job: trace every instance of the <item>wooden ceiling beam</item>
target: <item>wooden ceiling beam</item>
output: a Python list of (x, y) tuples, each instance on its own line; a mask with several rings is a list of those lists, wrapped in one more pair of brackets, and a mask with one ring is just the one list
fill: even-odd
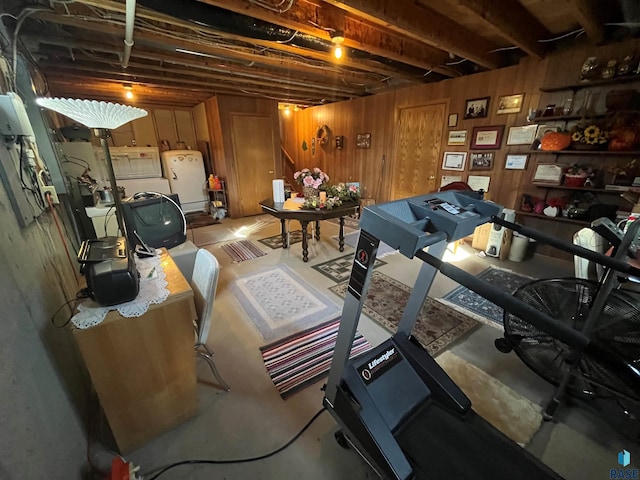
[[(305, 83), (314, 85), (320, 82), (330, 85), (340, 85), (345, 87), (356, 86), (361, 86), (368, 92), (375, 91), (385, 86), (379, 79), (369, 75), (352, 75), (346, 70), (328, 73), (321, 69), (304, 66), (304, 68), (290, 64), (283, 67), (280, 61), (274, 59), (273, 64), (268, 65), (269, 69), (264, 66), (259, 71), (255, 67), (245, 67), (238, 64), (229, 65), (220, 61), (203, 57), (196, 59), (191, 55), (178, 53), (172, 54), (146, 48), (137, 45), (131, 52), (131, 57), (135, 58), (196, 68), (223, 73), (238, 73), (248, 75), (256, 75), (262, 78), (272, 78), (277, 80), (285, 78), (296, 78)], [(57, 35), (45, 35), (35, 32), (26, 31), (22, 33), (33, 41), (44, 44), (91, 51), (117, 55), (121, 54), (121, 43), (106, 37), (96, 38), (94, 42), (76, 40), (72, 37)], [(260, 55), (249, 55), (253, 62), (260, 62)], [(250, 58), (242, 58), (241, 62), (246, 62)]]
[(476, 15), (480, 19), (498, 30), (502, 36), (529, 55), (540, 59), (544, 57), (546, 49), (541, 40), (549, 38), (551, 34), (520, 2), (511, 0), (457, 0), (457, 4)]
[(436, 11), (425, 7), (416, 5), (413, 0), (324, 0), (324, 2), (332, 5), (372, 23), (427, 44), (462, 57), (486, 68), (493, 69), (501, 66), (499, 60), (500, 56), (490, 53), (498, 47), (484, 38), (468, 30)]
[[(281, 26), (295, 31), (305, 33), (327, 41), (331, 39), (328, 29), (344, 31), (344, 46), (366, 52), (426, 70), (430, 70), (449, 77), (453, 75), (452, 70), (443, 64), (449, 59), (447, 53), (410, 38), (403, 38), (384, 29), (377, 28), (345, 14), (339, 9), (326, 4), (321, 6), (301, 1), (294, 3), (292, 8), (282, 13), (276, 13), (247, 2), (239, 2), (235, 0), (199, 0), (200, 2)], [(314, 24), (319, 26), (324, 28), (315, 27)]]
[[(238, 83), (268, 86), (273, 86), (277, 85), (283, 88), (290, 88), (297, 91), (313, 92), (324, 91), (348, 93), (355, 96), (362, 96), (368, 92), (363, 88), (354, 88), (334, 82), (331, 86), (319, 82), (307, 83), (300, 81), (294, 81), (263, 72), (252, 72), (246, 75), (242, 71), (214, 68), (209, 68), (196, 64), (190, 64), (183, 69), (130, 61), (128, 71), (132, 68), (140, 68), (146, 70), (161, 72), (178, 75), (187, 75), (214, 80), (230, 81)], [(55, 51), (40, 48), (36, 53), (65, 62), (72, 66), (80, 57), (86, 61), (101, 63), (119, 68), (118, 61), (115, 57), (108, 58), (92, 57), (73, 55), (69, 52)], [(102, 52), (114, 55), (118, 52)], [(130, 58), (138, 58), (135, 54)], [(221, 74), (211, 72), (223, 72)]]
[(604, 41), (605, 36), (604, 27), (602, 26), (601, 15), (596, 0), (569, 0), (573, 7), (571, 10), (574, 16), (585, 32), (594, 44), (599, 45)]
[(322, 92), (311, 89), (305, 91), (286, 88), (279, 89), (274, 85), (267, 83), (263, 85), (250, 84), (244, 85), (233, 83), (210, 82), (191, 79), (184, 75), (184, 71), (180, 78), (169, 78), (159, 75), (129, 68), (123, 73), (97, 67), (91, 64), (61, 65), (57, 62), (40, 62), (44, 73), (55, 70), (63, 70), (71, 72), (85, 72), (82, 76), (96, 78), (96, 74), (103, 78), (110, 78), (115, 81), (126, 82), (136, 81), (141, 82), (152, 81), (163, 82), (159, 85), (172, 85), (178, 88), (183, 86), (199, 87), (203, 90), (214, 92), (220, 87), (225, 87), (239, 91), (248, 90), (289, 97), (294, 96), (315, 98), (319, 100), (323, 98), (329, 98), (336, 101), (352, 98), (347, 94), (342, 94), (335, 92)]
[[(73, 16), (57, 14), (49, 12), (36, 12), (29, 18), (37, 18), (48, 22), (111, 35), (122, 37), (124, 33), (123, 27), (116, 27), (97, 18), (82, 16)], [(173, 50), (177, 48), (219, 56), (220, 48), (212, 47), (202, 42), (180, 39), (160, 33), (148, 31), (138, 26), (135, 30), (135, 43), (144, 42), (156, 46), (164, 46), (171, 45)], [(329, 69), (332, 65), (328, 53), (291, 46), (270, 41), (259, 40), (215, 31), (218, 36), (283, 52), (288, 54), (323, 62)], [(415, 82), (417, 77), (405, 75), (392, 68), (381, 65), (376, 62), (356, 60), (348, 57), (340, 63), (344, 67), (387, 76), (405, 78)], [(100, 3), (103, 9), (114, 4), (124, 9), (124, 4), (120, 4), (106, 0)], [(136, 9), (136, 15), (143, 15), (145, 8)], [(181, 23), (167, 16), (165, 22)], [(190, 28), (199, 28), (204, 30), (204, 28), (196, 25), (191, 25)]]
[[(69, 68), (55, 64), (43, 69), (47, 79), (51, 75), (75, 77), (86, 82), (105, 80), (121, 85), (125, 83), (155, 85), (162, 88), (175, 87), (175, 91), (188, 90), (189, 83), (183, 84), (181, 79), (174, 84), (164, 82), (160, 84), (154, 83), (157, 79), (151, 78), (147, 75), (143, 76), (129, 75), (115, 72), (105, 71), (102, 77), (97, 78), (90, 73), (95, 72), (96, 68)], [(348, 96), (328, 95), (310, 95), (298, 92), (275, 90), (250, 86), (238, 86), (223, 84), (217, 84), (207, 83), (207, 88), (191, 89), (197, 92), (205, 92), (210, 96), (222, 92), (233, 92), (237, 95), (262, 95), (285, 101), (302, 101), (320, 103), (324, 100), (339, 101), (349, 98)]]

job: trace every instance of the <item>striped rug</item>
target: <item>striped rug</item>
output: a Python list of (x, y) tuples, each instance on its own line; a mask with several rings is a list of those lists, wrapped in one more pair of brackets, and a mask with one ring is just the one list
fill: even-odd
[(242, 240), (223, 245), (221, 248), (232, 258), (235, 263), (257, 258), (267, 254), (263, 251), (250, 240)]
[[(286, 398), (296, 392), (317, 381), (328, 373), (334, 350), (340, 321), (338, 318), (260, 348), (267, 371), (282, 397)], [(351, 358), (371, 349), (371, 345), (360, 333), (356, 333), (351, 352)]]

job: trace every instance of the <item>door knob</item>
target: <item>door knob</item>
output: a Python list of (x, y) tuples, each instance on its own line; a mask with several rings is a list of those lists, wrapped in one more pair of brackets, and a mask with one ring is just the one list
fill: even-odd
[(432, 180), (436, 178), (434, 177), (436, 176), (432, 175), (430, 177), (429, 175), (429, 180)]
[(272, 174), (275, 172), (273, 170), (268, 170), (270, 171), (267, 173)]

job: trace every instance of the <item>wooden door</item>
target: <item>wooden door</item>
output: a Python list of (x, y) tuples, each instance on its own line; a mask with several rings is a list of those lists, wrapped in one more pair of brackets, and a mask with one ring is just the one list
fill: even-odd
[(445, 103), (439, 103), (425, 106), (401, 108), (399, 112), (399, 120), (396, 133), (395, 152), (391, 166), (391, 199), (404, 198), (432, 192), (438, 189), (436, 176), (441, 155), (441, 142), (445, 119), (446, 107)]
[(274, 142), (271, 117), (266, 115), (254, 115), (232, 114), (231, 119), (232, 135), (235, 163), (236, 183), (240, 200), (242, 216), (254, 215), (262, 213), (259, 202), (273, 197), (272, 181), (275, 177)]

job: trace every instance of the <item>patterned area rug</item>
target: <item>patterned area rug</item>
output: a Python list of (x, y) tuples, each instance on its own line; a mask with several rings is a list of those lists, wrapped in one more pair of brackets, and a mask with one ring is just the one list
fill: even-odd
[[(275, 249), (282, 248), (282, 238), (281, 234), (276, 235), (257, 240), (270, 248)], [(301, 242), (302, 240), (302, 230), (289, 231), (289, 245)]]
[[(333, 355), (340, 321), (339, 317), (315, 328), (306, 330), (269, 345), (260, 348), (263, 359), (268, 373), (283, 398), (287, 397), (324, 377), (328, 373)], [(350, 357), (352, 358), (373, 348), (369, 343), (360, 333), (356, 333), (352, 346)]]
[[(396, 253), (398, 251), (383, 242), (380, 242), (378, 249), (376, 258), (382, 258), (385, 256)], [(344, 240), (345, 244), (350, 246), (354, 248), (356, 247), (360, 232), (359, 228), (357, 231), (349, 233), (344, 236)], [(338, 236), (332, 237), (337, 240)]]
[[(359, 220), (360, 219), (349, 216), (345, 217), (344, 218), (344, 226), (351, 229), (356, 230), (360, 229), (359, 224)], [(340, 218), (335, 218), (331, 219), (328, 219), (327, 221), (334, 224), (339, 225), (340, 224), (339, 219)]]
[(263, 251), (250, 240), (243, 240), (226, 244), (221, 247), (233, 260), (236, 263), (260, 257), (267, 254)]
[(341, 309), (328, 298), (305, 281), (288, 267), (282, 265), (253, 273), (236, 280), (233, 287), (237, 298), (265, 341), (272, 342), (308, 328), (314, 327), (339, 315)]
[[(441, 298), (443, 301), (454, 308), (478, 320), (498, 328), (503, 328), (503, 309), (480, 295), (462, 286), (461, 285)], [(506, 270), (495, 267), (489, 267), (478, 275), (477, 277), (485, 281), (506, 292), (511, 293), (521, 286), (532, 280), (532, 278), (525, 276)]]
[[(479, 325), (477, 321), (462, 313), (432, 298), (428, 298), (423, 306), (418, 319), (414, 326), (412, 334), (430, 354), (434, 355)], [(395, 333), (410, 294), (411, 288), (384, 274), (374, 270), (371, 282), (363, 308), (363, 313), (393, 333)], [(343, 300), (345, 296), (348, 281), (332, 286), (330, 290), (338, 295)]]
[[(338, 283), (349, 279), (353, 265), (354, 254), (352, 253), (312, 266), (312, 268)], [(387, 263), (376, 257), (374, 268), (384, 265)]]

